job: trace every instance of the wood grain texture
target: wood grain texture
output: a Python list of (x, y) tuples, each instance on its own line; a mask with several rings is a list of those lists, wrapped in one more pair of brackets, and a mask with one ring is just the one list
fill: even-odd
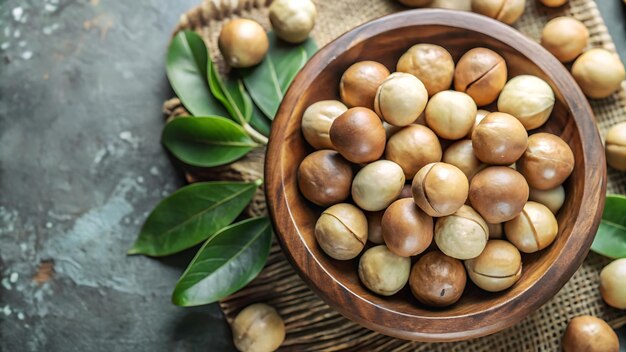
[[(565, 68), (541, 47), (510, 27), (478, 15), (440, 10), (404, 11), (367, 23), (345, 34), (318, 52), (298, 75), (285, 97), (274, 122), (266, 160), (265, 175), (268, 206), (279, 239), (288, 258), (305, 281), (330, 305), (347, 317), (373, 330), (396, 337), (421, 341), (448, 341), (468, 339), (493, 333), (512, 325), (553, 297), (579, 267), (588, 251), (601, 216), (606, 185), (606, 171), (603, 149), (589, 104)], [(450, 51), (456, 61), (469, 48), (481, 46), (495, 50), (507, 60), (510, 77), (521, 74), (534, 74), (546, 80), (555, 91), (557, 102), (551, 118), (540, 130), (560, 135), (573, 149), (576, 160), (574, 172), (565, 185), (568, 197), (558, 217), (560, 232), (555, 243), (544, 251), (523, 257), (524, 268), (521, 280), (508, 291), (488, 295), (470, 284), (461, 300), (449, 309), (436, 310), (422, 305), (411, 296), (408, 287), (392, 297), (383, 298), (367, 291), (357, 278), (357, 260), (338, 262), (325, 255), (316, 244), (313, 232), (315, 222), (322, 209), (306, 201), (298, 192), (296, 174), (298, 164), (311, 151), (301, 135), (300, 120), (306, 106), (321, 99), (338, 99), (338, 85), (341, 74), (351, 63), (366, 59), (379, 61), (393, 71), (400, 55), (412, 45), (421, 42), (442, 45)]]

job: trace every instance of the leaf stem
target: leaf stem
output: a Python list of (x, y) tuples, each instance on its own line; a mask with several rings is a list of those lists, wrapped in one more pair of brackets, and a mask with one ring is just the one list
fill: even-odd
[(242, 125), (244, 129), (249, 135), (253, 140), (264, 145), (268, 145), (268, 138), (263, 135), (254, 129), (250, 124), (246, 123)]

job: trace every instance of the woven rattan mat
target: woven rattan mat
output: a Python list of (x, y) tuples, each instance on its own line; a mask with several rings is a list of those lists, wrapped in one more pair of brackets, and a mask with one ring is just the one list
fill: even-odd
[[(560, 349), (560, 339), (569, 319), (575, 315), (590, 314), (603, 318), (616, 328), (626, 323), (626, 314), (605, 305), (600, 297), (598, 287), (600, 269), (610, 261), (592, 253), (572, 278), (551, 301), (516, 325), (497, 334), (464, 342), (431, 344), (403, 341), (372, 332), (345, 318), (328, 306), (309, 289), (288, 263), (279, 246), (275, 244), (272, 248), (268, 263), (258, 278), (245, 288), (220, 303), (226, 318), (230, 323), (239, 310), (253, 302), (264, 302), (274, 306), (285, 320), (288, 335), (281, 348), (285, 350), (316, 351), (320, 350), (417, 351), (555, 351)], [(315, 0), (318, 11), (318, 19), (312, 35), (321, 47), (351, 28), (377, 17), (405, 9), (392, 0)], [(255, 19), (268, 29), (267, 8), (271, 0), (206, 0), (200, 5), (182, 16), (177, 30), (192, 29), (200, 33), (212, 49), (214, 60), (223, 65), (216, 49), (217, 36), (224, 20), (236, 16)], [(536, 4), (535, 0), (527, 0), (526, 11), (515, 27), (533, 39), (538, 41), (543, 26), (550, 18), (561, 15), (570, 15), (582, 21), (588, 28), (591, 35), (589, 46), (616, 50), (594, 1), (590, 0), (570, 0), (568, 5), (558, 9), (547, 9)], [(257, 152), (232, 165), (214, 170), (199, 171), (195, 170), (187, 175), (190, 182), (205, 179), (253, 179), (262, 177), (263, 155)], [(590, 101), (603, 137), (610, 126), (626, 119), (626, 94), (623, 90), (606, 99)], [(626, 194), (626, 174), (609, 169), (607, 192)], [(164, 104), (164, 113), (170, 117), (186, 113), (175, 97)], [(264, 203), (260, 195), (248, 210), (249, 215), (264, 212)], [(452, 0), (467, 4), (470, 0)], [(434, 3), (447, 2), (438, 0)]]

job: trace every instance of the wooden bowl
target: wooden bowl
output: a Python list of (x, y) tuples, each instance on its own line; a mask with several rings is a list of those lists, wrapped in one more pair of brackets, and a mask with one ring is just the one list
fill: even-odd
[[(276, 232), (287, 257), (308, 285), (331, 306), (347, 317), (370, 329), (399, 338), (422, 341), (452, 341), (479, 337), (499, 331), (516, 323), (553, 297), (580, 266), (589, 250), (600, 220), (605, 197), (606, 169), (603, 149), (590, 107), (585, 97), (565, 67), (539, 45), (509, 26), (480, 15), (443, 10), (412, 10), (380, 18), (349, 31), (319, 51), (300, 72), (287, 92), (273, 124), (265, 165), (265, 180), (267, 201)], [(433, 309), (420, 304), (411, 294), (408, 286), (394, 296), (382, 297), (367, 290), (359, 281), (357, 272), (358, 260), (340, 261), (330, 258), (316, 244), (314, 226), (322, 209), (304, 199), (297, 187), (297, 168), (303, 158), (313, 150), (304, 140), (300, 130), (302, 112), (313, 102), (328, 99), (339, 99), (338, 88), (340, 77), (346, 68), (359, 60), (373, 60), (384, 63), (392, 72), (400, 55), (415, 43), (435, 43), (449, 50), (456, 62), (463, 53), (474, 47), (486, 47), (496, 51), (506, 59), (510, 77), (523, 74), (540, 76), (552, 86), (557, 100), (552, 116), (542, 130), (561, 136), (571, 147), (575, 156), (575, 169), (565, 185), (567, 200), (558, 215), (559, 235), (553, 244), (539, 253), (523, 256), (523, 275), (512, 288), (499, 293), (490, 293), (480, 290), (468, 281), (465, 293), (459, 302), (445, 309)]]

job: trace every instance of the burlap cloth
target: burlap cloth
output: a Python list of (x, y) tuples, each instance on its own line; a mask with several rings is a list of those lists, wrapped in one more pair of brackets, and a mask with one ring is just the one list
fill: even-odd
[[(555, 351), (560, 349), (560, 339), (569, 319), (577, 315), (588, 314), (603, 318), (616, 328), (626, 323), (626, 313), (609, 307), (601, 299), (598, 288), (600, 269), (610, 261), (591, 252), (582, 266), (554, 298), (516, 325), (497, 334), (468, 341), (438, 344), (410, 342), (393, 338), (368, 330), (345, 318), (328, 306), (311, 291), (295, 272), (285, 258), (279, 246), (275, 243), (264, 271), (249, 286), (219, 303), (229, 323), (243, 307), (255, 302), (264, 302), (274, 306), (285, 320), (288, 335), (281, 348), (285, 350), (297, 350), (438, 351)], [(205, 0), (200, 5), (182, 16), (176, 30), (192, 29), (200, 33), (212, 50), (213, 59), (224, 69), (216, 44), (218, 34), (224, 20), (236, 16), (255, 19), (269, 30), (267, 7), (272, 0)], [(392, 0), (315, 0), (319, 16), (312, 36), (321, 47), (351, 28), (380, 16), (405, 9)], [(547, 9), (536, 4), (535, 0), (527, 0), (526, 11), (515, 27), (534, 40), (539, 40), (543, 26), (550, 18), (561, 15), (570, 15), (580, 20), (588, 27), (590, 34), (590, 47), (602, 47), (614, 51), (615, 47), (594, 1), (590, 0), (570, 0), (568, 5), (558, 9)], [(214, 179), (248, 180), (262, 177), (263, 151), (259, 150), (234, 164), (210, 170), (185, 170), (189, 182)], [(623, 90), (606, 99), (590, 101), (603, 139), (608, 128), (617, 122), (626, 121), (626, 94)], [(620, 173), (609, 168), (607, 192), (626, 194), (626, 173)], [(186, 113), (178, 99), (174, 98), (164, 103), (164, 112), (169, 118)], [(246, 212), (251, 215), (263, 213), (266, 208), (260, 191), (254, 202)], [(469, 0), (456, 0), (469, 8)]]

